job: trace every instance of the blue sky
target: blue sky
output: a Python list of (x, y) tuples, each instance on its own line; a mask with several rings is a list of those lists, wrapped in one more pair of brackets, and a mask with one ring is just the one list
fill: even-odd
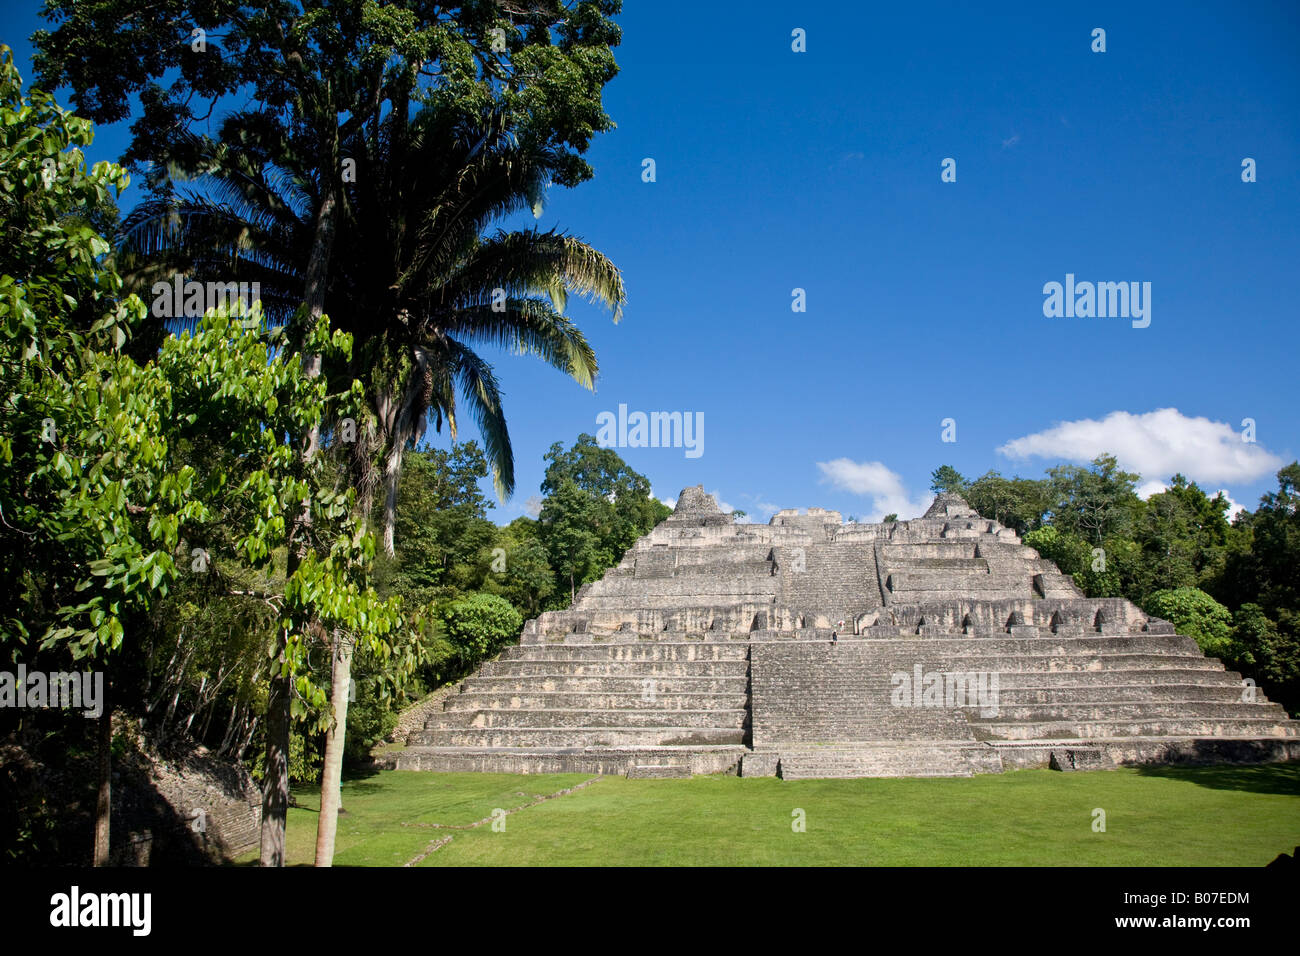
[[(500, 522), (524, 513), (541, 480), (545, 449), (596, 429), (602, 411), (681, 411), (704, 416), (703, 454), (689, 458), (684, 448), (621, 448), (620, 453), (667, 499), (697, 483), (761, 521), (776, 508), (816, 505), (871, 519), (893, 510), (908, 518), (927, 502), (930, 471), (946, 463), (973, 477), (992, 469), (1039, 478), (1046, 467), (1111, 451), (1150, 482), (1180, 472), (1253, 508), (1280, 466), (1300, 456), (1296, 348), (1300, 114), (1300, 7), (1293, 3), (1043, 4), (814, 5), (630, 3), (622, 17), (621, 73), (607, 89), (606, 107), (618, 125), (588, 152), (597, 177), (575, 190), (553, 190), (540, 225), (565, 227), (607, 253), (623, 271), (630, 301), (621, 325), (581, 302), (570, 305), (601, 359), (599, 386), (590, 394), (534, 360), (502, 354), (497, 359), (517, 461), (517, 494), (493, 513)], [(1151, 283), (1150, 326), (1137, 329), (1126, 319), (1045, 317), (1044, 283), (1079, 281)], [(0, 41), (14, 47), (26, 78), (37, 3), (10, 4), (0, 16)], [(115, 158), (125, 145), (125, 128), (102, 129), (91, 158)], [(956, 159), (956, 183), (941, 182), (941, 162)], [(1242, 183), (1242, 160), (1255, 159), (1257, 182)], [(795, 288), (806, 290), (806, 313), (791, 311)], [(795, 28), (806, 31), (806, 53), (790, 49)], [(642, 182), (643, 159), (655, 159), (656, 182)], [(1106, 30), (1106, 52), (1090, 50), (1097, 27)], [(1254, 419), (1256, 443), (1240, 441), (1246, 418)], [(943, 420), (955, 420), (956, 442), (943, 442)]]

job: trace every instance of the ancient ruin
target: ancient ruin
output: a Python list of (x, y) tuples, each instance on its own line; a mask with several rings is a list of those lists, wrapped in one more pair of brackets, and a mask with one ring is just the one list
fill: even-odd
[(640, 539), (602, 579), (582, 587), (571, 609), (545, 613), (526, 624), (520, 643), (470, 677), (391, 760), (398, 769), (540, 772), (581, 771), (661, 777), (724, 771), (788, 778), (968, 774), (1040, 766), (1069, 770), (1152, 762), (1268, 761), (1300, 758), (1300, 723), (1172, 627), (1121, 598), (1093, 599), (1001, 524), (980, 516), (958, 495), (941, 494), (920, 519), (874, 524), (845, 523), (834, 510), (780, 511), (765, 525), (736, 523), (699, 487), (682, 490), (674, 514)]

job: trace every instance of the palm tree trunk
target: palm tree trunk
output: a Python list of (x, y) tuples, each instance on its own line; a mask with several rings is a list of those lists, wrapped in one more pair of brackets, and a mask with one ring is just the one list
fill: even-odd
[(337, 819), (341, 806), (341, 772), (346, 732), (346, 724), (351, 680), (350, 671), (354, 645), (335, 628), (332, 645), (331, 703), (333, 714), (333, 725), (327, 730), (322, 776), (315, 863), (318, 868), (332, 866), (337, 826)]
[[(384, 475), (385, 499), (383, 545), (389, 558), (395, 555), (395, 523), (396, 507), (405, 447), (409, 440), (418, 439), (422, 431), (422, 422), (426, 407), (421, 398), (428, 372), (428, 352), (421, 347), (412, 350), (413, 367), (407, 379), (401, 386), (401, 394), (395, 406), (391, 387), (385, 392), (379, 405), (380, 414), (391, 424), (386, 428), (387, 452)], [(450, 427), (451, 437), (455, 440), (455, 427)]]

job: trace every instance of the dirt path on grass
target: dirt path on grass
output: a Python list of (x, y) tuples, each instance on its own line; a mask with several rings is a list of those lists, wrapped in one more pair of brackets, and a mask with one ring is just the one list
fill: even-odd
[[(415, 823), (401, 822), (400, 827), (423, 828), (439, 830), (471, 830), (493, 822), (504, 817), (554, 799), (568, 795), (585, 788), (601, 779), (598, 775), (573, 786), (542, 796), (531, 801), (503, 811), (498, 815), (496, 811), (484, 818), (466, 825), (456, 825), (433, 823)], [(402, 866), (407, 867), (418, 865), (421, 861), (447, 844), (451, 842), (453, 836), (449, 835), (431, 841), (422, 851)]]

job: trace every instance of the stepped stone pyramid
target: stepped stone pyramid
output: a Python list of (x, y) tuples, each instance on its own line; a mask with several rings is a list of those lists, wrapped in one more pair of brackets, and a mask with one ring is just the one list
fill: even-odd
[(968, 774), (1042, 765), (1067, 770), (1153, 762), (1273, 761), (1300, 758), (1300, 724), (1162, 619), (1152, 618), (1126, 599), (1087, 599), (1069, 578), (999, 523), (979, 516), (958, 494), (941, 494), (920, 519), (874, 524), (845, 524), (834, 510), (780, 511), (765, 525), (735, 523), (700, 486), (682, 490), (674, 514), (641, 538), (602, 579), (584, 586), (569, 610), (544, 613), (526, 624), (520, 642), (471, 677), (389, 762), (399, 769), (523, 772), (578, 771), (664, 777), (724, 771), (789, 778)]

